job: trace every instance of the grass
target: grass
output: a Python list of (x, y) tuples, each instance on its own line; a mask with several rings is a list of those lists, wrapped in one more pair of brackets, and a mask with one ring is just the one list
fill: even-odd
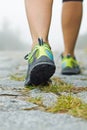
[(87, 120), (87, 104), (81, 101), (82, 100), (76, 97), (74, 97), (70, 95), (64, 96), (66, 95), (63, 95), (59, 97), (55, 105), (55, 106), (52, 107), (47, 110), (49, 112), (56, 113), (60, 112), (58, 113), (67, 113), (72, 115), (76, 117), (82, 118)]
[(19, 81), (24, 81), (25, 77), (25, 75), (22, 76), (17, 74), (13, 74), (15, 75), (10, 75), (10, 79), (12, 80)]
[[(78, 98), (71, 95), (75, 93), (76, 94), (83, 91), (87, 91), (87, 87), (78, 87), (78, 88), (72, 85), (66, 83), (60, 79), (58, 78), (53, 78), (52, 80), (53, 82), (46, 86), (31, 86), (28, 88), (28, 87), (26, 88), (28, 92), (28, 89), (31, 90), (37, 88), (44, 92), (48, 93), (51, 92), (57, 95), (58, 93), (58, 96), (60, 92), (60, 96), (59, 95), (57, 101), (53, 107), (47, 108), (45, 107), (47, 106), (43, 106), (43, 102), (41, 98), (30, 98), (30, 100), (27, 100), (33, 103), (38, 105), (39, 107), (43, 107), (43, 110), (47, 112), (56, 113), (67, 113), (73, 116), (85, 119), (87, 120), (87, 104), (81, 101), (82, 100)], [(67, 94), (68, 95), (63, 95), (61, 94), (62, 92), (66, 92)]]
[(57, 77), (53, 78), (52, 79), (52, 83), (47, 84), (49, 85), (41, 86), (42, 85), (38, 86), (26, 86), (25, 90), (27, 91), (31, 90), (36, 89), (36, 88), (41, 90), (42, 91), (47, 93), (51, 92), (57, 95), (58, 93), (58, 95), (62, 93), (60, 92), (73, 93), (75, 94), (83, 91), (87, 91), (87, 87), (76, 87), (70, 84), (68, 84), (63, 81), (59, 78), (55, 78)]
[(43, 107), (42, 111), (43, 110), (47, 112), (56, 113), (66, 113), (76, 117), (82, 118), (87, 120), (87, 104), (82, 102), (79, 98), (74, 97), (71, 95), (66, 95), (68, 96), (63, 95), (61, 96), (59, 96), (57, 100), (57, 101), (53, 107), (45, 108), (47, 107), (43, 105), (43, 102), (41, 98), (40, 97), (32, 98), (28, 99), (28, 101), (33, 103), (37, 105), (39, 105), (39, 109), (41, 107), (42, 108)]
[(30, 97), (28, 100), (28, 102), (31, 102), (37, 105), (42, 106), (43, 106), (43, 102), (41, 97), (38, 97), (34, 98)]
[(74, 97), (70, 95), (65, 96), (67, 95), (63, 95), (59, 97), (55, 105), (56, 106), (52, 106), (54, 107), (48, 109), (48, 111), (53, 112), (53, 113), (60, 112), (64, 113), (69, 111), (70, 110), (71, 110), (77, 106), (79, 106), (80, 103), (81, 105), (81, 101), (77, 98)]
[[(59, 95), (57, 101), (53, 107), (47, 108), (43, 105), (43, 101), (41, 97), (39, 97), (33, 98), (31, 97), (26, 101), (31, 102), (38, 105), (38, 109), (48, 112), (55, 113), (67, 113), (76, 117), (82, 118), (87, 120), (87, 104), (81, 101), (82, 100), (78, 98), (71, 95), (71, 93), (77, 94), (78, 93), (83, 91), (87, 91), (87, 87), (76, 87), (70, 84), (68, 84), (63, 81), (59, 78), (55, 78), (57, 77), (53, 78), (52, 79), (52, 83), (47, 84), (49, 85), (41, 86), (43, 85), (37, 86), (25, 86), (27, 87), (23, 90), (23, 94), (30, 91), (31, 90), (36, 89), (36, 88), (41, 90), (42, 91), (47, 93), (51, 92), (57, 95)], [(24, 81), (25, 77), (26, 76), (23, 76), (15, 74), (16, 75), (11, 75), (10, 78), (12, 80), (20, 81)], [(63, 95), (60, 93), (65, 92), (67, 93), (67, 95)], [(36, 107), (35, 109), (37, 109)]]
[(78, 107), (74, 108), (73, 109), (69, 111), (69, 115), (70, 114), (76, 117), (82, 118), (87, 120), (87, 104), (84, 103), (80, 103), (82, 104)]
[[(26, 86), (25, 91), (27, 90), (27, 91), (38, 88), (39, 89), (44, 92), (51, 92), (57, 94), (62, 93), (60, 92), (64, 92), (71, 93), (71, 92), (76, 94), (77, 93), (84, 91), (87, 91), (87, 87), (76, 87), (70, 84), (68, 84), (59, 78), (58, 77), (54, 77), (53, 79), (52, 77), (52, 82), (47, 84), (48, 85), (45, 85), (41, 86), (43, 85), (37, 86)], [(25, 75), (21, 75), (23, 76), (16, 74), (12, 75), (10, 75), (10, 79), (12, 80), (19, 81), (24, 81), (25, 77)]]

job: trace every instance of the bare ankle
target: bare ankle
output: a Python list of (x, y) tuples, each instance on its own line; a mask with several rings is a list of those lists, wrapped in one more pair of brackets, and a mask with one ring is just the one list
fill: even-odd
[(70, 52), (68, 51), (66, 52), (67, 51), (63, 52), (63, 56), (67, 56), (69, 53), (72, 57), (76, 56), (74, 54), (74, 52)]
[[(33, 49), (39, 42), (37, 37), (37, 40), (33, 40), (32, 47)], [(48, 44), (51, 49), (48, 39), (39, 38), (43, 40), (43, 43)]]

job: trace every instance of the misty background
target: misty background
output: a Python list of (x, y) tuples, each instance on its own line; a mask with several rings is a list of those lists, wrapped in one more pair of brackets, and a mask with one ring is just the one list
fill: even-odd
[[(7, 0), (9, 1), (4, 0), (0, 0), (0, 51), (5, 50), (30, 50), (32, 42), (32, 41), (28, 24), (25, 11), (24, 0)], [(50, 43), (53, 50), (55, 50), (62, 51), (64, 47), (63, 44), (63, 40), (61, 24), (61, 19), (62, 1), (60, 0), (54, 0), (53, 8), (53, 12), (51, 25), (49, 37)], [(77, 48), (82, 49), (86, 49), (87, 47), (87, 1), (85, 0), (83, 4), (84, 4), (83, 17), (82, 23), (79, 35), (77, 42)]]

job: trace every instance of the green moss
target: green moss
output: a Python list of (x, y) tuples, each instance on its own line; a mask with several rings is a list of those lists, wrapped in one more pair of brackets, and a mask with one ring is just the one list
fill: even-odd
[(59, 112), (63, 112), (61, 113), (69, 112), (69, 110), (72, 110), (74, 108), (79, 107), (82, 103), (80, 99), (72, 96), (70, 95), (64, 96), (66, 95), (63, 95), (59, 97), (55, 105), (55, 106), (52, 107), (47, 110), (50, 112), (56, 113)]
[(10, 79), (12, 80), (19, 81), (24, 81), (25, 77), (24, 75), (22, 76), (21, 76), (14, 74), (15, 75), (10, 75)]
[(77, 117), (85, 119), (87, 119), (87, 104), (82, 102), (79, 98), (73, 97), (73, 96), (69, 94), (70, 95), (64, 96), (66, 95), (59, 96), (59, 99), (58, 97), (57, 101), (53, 107), (45, 108), (47, 107), (43, 105), (43, 102), (41, 97), (31, 98), (28, 99), (28, 102), (31, 102), (37, 105), (38, 105), (38, 109), (41, 108), (41, 110), (46, 111), (44, 112), (59, 113), (66, 113), (71, 115)]
[(32, 86), (27, 86), (26, 85), (27, 91), (29, 87), (29, 90), (32, 89), (30, 90), (38, 88), (39, 89), (42, 91), (47, 92), (52, 92), (56, 94), (60, 92), (70, 92), (72, 89), (73, 88), (72, 85), (66, 83), (60, 79), (58, 78), (53, 78), (52, 81), (53, 82), (46, 85)]
[(83, 79), (79, 79), (84, 81), (87, 80), (87, 78), (81, 78)]
[(41, 86), (43, 85), (37, 86), (27, 86), (26, 88), (28, 92), (28, 88), (30, 90), (38, 88), (39, 89), (42, 91), (47, 92), (47, 93), (50, 92), (54, 93), (59, 95), (59, 92), (61, 95), (61, 92), (74, 93), (75, 93), (75, 94), (83, 91), (87, 91), (87, 87), (76, 87), (70, 84), (65, 83), (65, 82), (58, 78), (53, 78), (52, 81), (52, 83), (47, 84), (49, 85)]
[(31, 102), (37, 105), (42, 106), (43, 106), (43, 102), (41, 97), (37, 97), (35, 98), (31, 97), (26, 101)]
[[(79, 118), (87, 119), (87, 104), (83, 102), (78, 98), (72, 96), (71, 94), (74, 93), (76, 94), (83, 91), (87, 91), (87, 87), (76, 87), (72, 85), (66, 83), (60, 79), (58, 78), (53, 78), (52, 81), (53, 82), (48, 84), (50, 85), (41, 86), (43, 85), (37, 86), (30, 86), (25, 89), (27, 91), (38, 88), (39, 89), (42, 91), (50, 93), (48, 92), (51, 92), (57, 95), (57, 94), (60, 95), (57, 100), (57, 101), (53, 107), (47, 108), (44, 106), (43, 107), (43, 102), (41, 98), (30, 98), (28, 101), (38, 105), (40, 105), (38, 106), (44, 109), (41, 109), (47, 112), (58, 113), (67, 113), (76, 117), (81, 117)], [(61, 96), (62, 92), (66, 92), (68, 94), (66, 95), (62, 95)]]
[(87, 119), (87, 104), (82, 102), (79, 98), (74, 97), (70, 95), (66, 96), (62, 95), (64, 96), (61, 96), (59, 97), (57, 102), (56, 103), (54, 107), (50, 108), (47, 110), (49, 112), (56, 113), (60, 112), (58, 113), (67, 113), (73, 115), (73, 116), (85, 119)]
[(79, 107), (73, 108), (73, 109), (69, 111), (69, 115), (70, 114), (76, 117), (82, 118), (87, 120), (87, 104), (83, 103), (81, 103)]
[(56, 86), (51, 85), (40, 89), (43, 91), (46, 92), (51, 92), (57, 94), (61, 92), (71, 92), (72, 88), (72, 86), (67, 84), (68, 85), (57, 85), (59, 86), (55, 85)]

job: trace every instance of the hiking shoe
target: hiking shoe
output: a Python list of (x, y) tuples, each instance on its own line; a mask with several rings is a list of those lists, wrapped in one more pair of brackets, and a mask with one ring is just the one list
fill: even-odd
[(55, 66), (52, 52), (48, 44), (44, 43), (42, 39), (38, 38), (38, 43), (31, 52), (30, 54), (29, 52), (29, 54), (25, 56), (25, 59), (29, 60), (28, 61), (28, 66), (27, 75), (25, 81), (25, 86), (33, 85), (37, 85), (47, 82), (54, 73), (55, 71)]
[(76, 58), (71, 56), (69, 53), (67, 56), (65, 56), (61, 55), (62, 63), (62, 72), (61, 73), (65, 75), (75, 75), (80, 73), (80, 69), (78, 64)]

